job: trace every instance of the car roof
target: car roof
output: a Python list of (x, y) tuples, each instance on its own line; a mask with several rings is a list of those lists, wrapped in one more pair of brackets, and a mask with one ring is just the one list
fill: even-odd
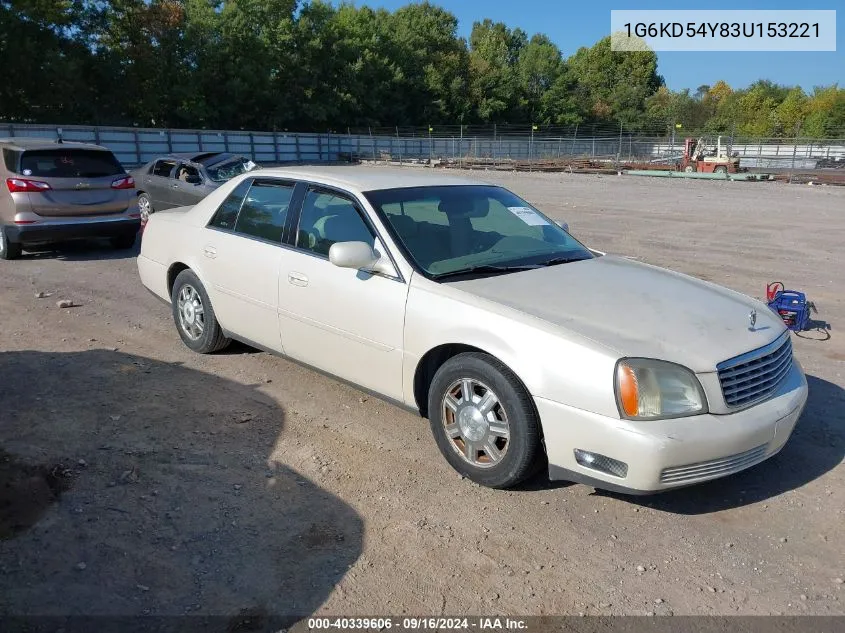
[(69, 148), (110, 151), (108, 148), (94, 144), (64, 140), (60, 143), (55, 139), (32, 137), (11, 137), (9, 138), (0, 138), (0, 145), (5, 146), (11, 149), (22, 150), (68, 149)]
[(183, 152), (173, 153), (161, 156), (155, 159), (156, 160), (173, 158), (201, 164), (207, 166), (213, 165), (228, 159), (240, 156), (240, 155), (227, 152), (217, 152), (203, 151), (201, 152)]
[(364, 166), (292, 166), (290, 167), (266, 167), (257, 172), (248, 173), (305, 180), (362, 191), (427, 186), (472, 185), (484, 185), (489, 183), (477, 180), (446, 174), (441, 170), (418, 168), (403, 168), (389, 169)]

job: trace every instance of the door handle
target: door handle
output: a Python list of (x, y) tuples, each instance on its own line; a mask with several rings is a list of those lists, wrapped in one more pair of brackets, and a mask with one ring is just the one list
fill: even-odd
[(216, 248), (213, 247), (213, 246), (207, 245), (204, 248), (204, 255), (209, 258), (216, 258), (217, 254)]
[(308, 278), (304, 275), (300, 273), (294, 272), (289, 272), (288, 277), (289, 283), (293, 284), (291, 285), (303, 286), (303, 287), (308, 285)]

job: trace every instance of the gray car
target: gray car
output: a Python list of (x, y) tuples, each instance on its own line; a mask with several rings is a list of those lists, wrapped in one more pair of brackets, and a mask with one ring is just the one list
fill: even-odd
[(164, 209), (195, 204), (223, 183), (235, 176), (257, 167), (251, 160), (243, 156), (226, 152), (195, 152), (193, 153), (176, 153), (159, 157), (134, 170), (132, 174), (137, 184), (139, 208), (142, 216), (142, 222), (146, 222), (151, 213)]
[(88, 238), (109, 238), (115, 248), (131, 248), (141, 224), (133, 179), (109, 149), (95, 145), (34, 138), (8, 138), (0, 141), (0, 259), (15, 259), (25, 247)]

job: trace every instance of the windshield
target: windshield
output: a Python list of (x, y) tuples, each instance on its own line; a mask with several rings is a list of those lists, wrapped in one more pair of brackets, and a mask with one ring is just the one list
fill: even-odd
[(255, 165), (246, 158), (238, 157), (205, 168), (210, 179), (215, 182), (220, 183), (227, 181), (236, 176), (250, 170)]
[(525, 201), (503, 187), (482, 185), (460, 185), (456, 186), (431, 186), (372, 191), (364, 195), (389, 224), (416, 265), (432, 277), (453, 277), (462, 270), (469, 273), (483, 266), (487, 273), (502, 269), (547, 265), (592, 258), (591, 252), (556, 224)]

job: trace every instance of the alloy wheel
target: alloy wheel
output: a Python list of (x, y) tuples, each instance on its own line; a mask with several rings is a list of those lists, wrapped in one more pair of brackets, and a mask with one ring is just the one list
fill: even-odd
[(452, 383), (446, 392), (442, 402), (442, 418), (446, 434), (452, 447), (466, 462), (475, 467), (482, 468), (491, 468), (501, 461), (509, 449), (510, 431), (507, 415), (498, 397), (488, 386), (477, 380), (469, 378), (462, 378)]
[(179, 292), (177, 306), (179, 324), (184, 333), (192, 340), (197, 340), (201, 338), (205, 329), (205, 319), (204, 308), (201, 297), (195, 288), (189, 284), (185, 284)]

